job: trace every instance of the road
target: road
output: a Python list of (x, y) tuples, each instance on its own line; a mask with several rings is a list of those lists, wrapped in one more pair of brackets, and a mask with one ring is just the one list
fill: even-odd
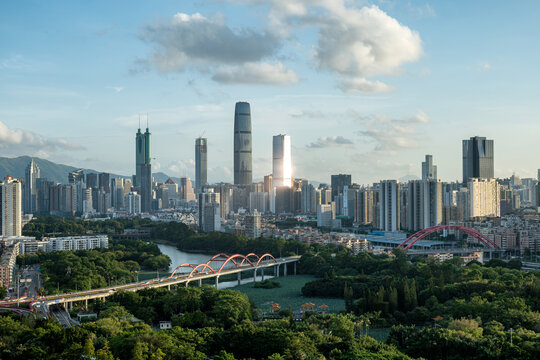
[[(119, 291), (136, 291), (147, 288), (169, 287), (173, 285), (186, 284), (192, 282), (201, 281), (205, 279), (214, 278), (218, 281), (219, 277), (229, 275), (236, 274), (247, 271), (252, 271), (290, 263), (294, 263), (299, 260), (300, 256), (292, 256), (292, 257), (276, 259), (276, 261), (270, 260), (263, 262), (256, 268), (250, 265), (239, 266), (238, 268), (224, 269), (220, 274), (209, 271), (194, 274), (191, 278), (186, 274), (180, 274), (171, 278), (170, 277), (153, 281), (138, 282), (85, 291), (81, 291), (56, 295), (27, 297), (24, 301), (33, 303), (38, 306), (45, 305), (57, 305), (77, 301), (85, 301), (98, 298), (105, 298)], [(0, 306), (8, 306), (16, 304), (24, 299), (10, 299), (11, 300), (0, 301)]]

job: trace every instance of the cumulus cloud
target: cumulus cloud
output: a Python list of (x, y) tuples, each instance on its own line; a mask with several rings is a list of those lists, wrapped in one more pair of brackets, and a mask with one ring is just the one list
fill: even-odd
[(385, 115), (363, 116), (358, 116), (357, 121), (365, 128), (357, 132), (358, 135), (372, 141), (375, 145), (374, 150), (379, 151), (387, 151), (391, 152), (402, 149), (407, 149), (416, 148), (420, 141), (420, 136), (421, 132), (417, 127), (429, 123), (430, 119), (423, 111), (419, 110), (414, 116), (406, 118), (393, 118)]
[(342, 79), (340, 87), (344, 92), (349, 93), (358, 93), (367, 94), (382, 93), (386, 93), (393, 92), (394, 88), (380, 81), (371, 81), (361, 77), (346, 78)]
[(280, 62), (273, 65), (265, 62), (260, 63), (247, 63), (242, 65), (226, 66), (219, 67), (213, 76), (212, 79), (218, 82), (228, 84), (267, 84), (284, 85), (296, 83), (298, 82), (298, 77), (295, 72), (287, 68)]
[(331, 136), (327, 137), (321, 137), (316, 140), (316, 141), (311, 143), (306, 146), (309, 148), (322, 148), (335, 147), (353, 145), (354, 143), (349, 139), (345, 138), (342, 136)]
[[(376, 6), (356, 7), (348, 0), (270, 0), (270, 25), (276, 33), (286, 37), (299, 27), (313, 27), (319, 30), (317, 43), (314, 47), (314, 58), (319, 68), (337, 74), (342, 83), (341, 87), (345, 92), (374, 93), (388, 92), (392, 88), (380, 81), (371, 81), (366, 78), (377, 76), (398, 74), (403, 64), (416, 61), (422, 56), (423, 52), (421, 39), (418, 33), (403, 25)], [(260, 1), (255, 0), (247, 2), (256, 5), (261, 5)]]
[(27, 151), (36, 154), (40, 154), (44, 157), (48, 156), (48, 153), (64, 150), (82, 150), (85, 148), (78, 144), (62, 139), (50, 139), (26, 130), (9, 128), (6, 124), (0, 121), (0, 148), (4, 149), (8, 149), (15, 152)]
[(212, 18), (207, 18), (198, 13), (192, 15), (177, 13), (171, 20), (146, 26), (141, 33), (141, 38), (154, 46), (154, 50), (147, 61), (139, 60), (136, 67), (131, 73), (143, 71), (149, 65), (164, 73), (184, 71), (189, 68), (202, 72), (209, 72), (215, 81), (227, 84), (290, 84), (298, 82), (298, 76), (292, 70), (288, 69), (281, 63), (270, 64), (263, 59), (275, 57), (282, 44), (282, 39), (274, 33), (247, 28), (236, 30), (226, 25), (223, 15)]

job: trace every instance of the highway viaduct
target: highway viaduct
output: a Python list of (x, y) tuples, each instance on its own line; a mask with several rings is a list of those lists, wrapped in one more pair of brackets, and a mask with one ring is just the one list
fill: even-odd
[[(269, 255), (265, 261), (261, 256), (257, 262), (243, 261), (235, 261), (230, 257), (226, 260), (215, 259), (215, 256), (205, 264), (201, 264), (197, 266), (189, 266), (194, 269), (189, 273), (172, 274), (170, 277), (154, 280), (137, 282), (97, 289), (31, 298), (23, 299), (13, 299), (0, 301), (0, 307), (5, 306), (13, 306), (22, 303), (31, 303), (32, 307), (48, 307), (52, 305), (63, 305), (67, 308), (71, 309), (74, 302), (84, 302), (87, 308), (88, 300), (99, 299), (103, 300), (112, 295), (120, 291), (138, 291), (144, 289), (166, 287), (170, 290), (172, 286), (177, 286), (182, 284), (187, 287), (192, 282), (197, 282), (200, 287), (203, 280), (215, 278), (215, 287), (219, 286), (219, 277), (237, 274), (237, 281), (240, 286), (243, 272), (252, 272), (255, 280), (259, 270), (262, 280), (264, 280), (264, 270), (270, 268), (274, 268), (274, 276), (287, 275), (288, 264), (292, 264), (293, 268), (293, 273), (296, 274), (296, 264), (299, 260), (301, 256), (293, 256), (275, 259)], [(219, 261), (224, 262), (218, 272), (210, 267), (211, 261)], [(232, 257), (247, 259), (250, 257), (233, 255)], [(226, 263), (230, 263), (235, 267), (225, 268)], [(204, 267), (202, 271), (197, 271), (196, 268)]]

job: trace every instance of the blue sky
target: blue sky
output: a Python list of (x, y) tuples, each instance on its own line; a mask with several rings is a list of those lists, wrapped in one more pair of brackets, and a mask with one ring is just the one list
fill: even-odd
[(478, 134), (495, 140), (495, 176), (508, 177), (514, 172), (524, 177), (534, 177), (539, 166), (540, 99), (539, 71), (540, 5), (537, 1), (504, 2), (494, 1), (441, 1), (242, 0), (184, 1), (21, 1), (0, 3), (0, 153), (4, 156), (33, 155), (76, 166), (127, 174), (134, 173), (134, 138), (140, 114), (148, 114), (153, 135), (154, 168), (175, 176), (193, 176), (194, 140), (201, 134), (209, 139), (209, 181), (231, 181), (234, 102), (249, 101), (252, 106), (255, 179), (271, 172), (271, 135), (285, 133), (292, 136), (294, 176), (328, 182), (331, 173), (351, 173), (355, 182), (366, 184), (382, 179), (420, 174), (420, 164), (425, 154), (433, 154), (440, 178), (450, 181), (461, 178), (461, 140)]

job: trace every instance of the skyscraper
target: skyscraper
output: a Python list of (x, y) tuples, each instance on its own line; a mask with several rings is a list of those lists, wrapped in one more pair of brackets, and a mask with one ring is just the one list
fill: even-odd
[(379, 193), (379, 217), (380, 221), (379, 226), (382, 231), (395, 232), (400, 230), (400, 203), (399, 199), (400, 185), (396, 180), (384, 180), (380, 182)]
[(469, 140), (463, 140), (463, 183), (467, 183), (472, 178), (488, 178), (486, 179), (494, 178), (494, 140), (488, 140), (484, 137), (475, 136), (470, 138)]
[(281, 134), (273, 137), (273, 164), (272, 168), (273, 172), (272, 175), (273, 187), (279, 187), (284, 186), (291, 187), (292, 183), (292, 170), (291, 147), (291, 143), (290, 136)]
[(220, 231), (221, 227), (220, 199), (220, 194), (213, 192), (213, 189), (205, 189), (205, 192), (198, 193), (199, 219), (199, 231), (204, 232)]
[(0, 210), (1, 224), (0, 235), (5, 236), (21, 236), (22, 232), (22, 193), (21, 184), (19, 180), (7, 176), (4, 181), (0, 183)]
[(237, 102), (235, 106), (234, 131), (234, 185), (250, 185), (252, 182), (252, 130), (251, 123), (250, 104), (246, 102)]
[(432, 155), (425, 155), (425, 162), (422, 162), (422, 180), (428, 180), (432, 179), (436, 180), (437, 178), (437, 166), (433, 165), (433, 159)]
[(432, 179), (427, 180), (421, 180), (409, 181), (408, 187), (407, 212), (407, 229), (410, 231), (416, 231), (442, 224), (443, 207), (442, 186), (442, 182)]
[(40, 177), (40, 169), (32, 158), (25, 171), (24, 194), (24, 213), (29, 214), (35, 213), (37, 210), (37, 198), (36, 179)]
[(180, 179), (180, 190), (179, 188), (180, 196), (180, 200), (191, 201), (195, 201), (196, 197), (194, 193), (192, 183), (190, 178), (188, 177), (184, 177)]
[(339, 174), (337, 175), (331, 175), (332, 200), (334, 200), (334, 198), (342, 193), (345, 186), (349, 186), (352, 184), (351, 175), (349, 174)]
[(195, 146), (195, 178), (196, 182), (195, 187), (195, 192), (200, 193), (203, 186), (207, 184), (207, 139), (200, 137), (196, 139)]
[(141, 208), (142, 212), (149, 212), (152, 208), (152, 183), (151, 160), (151, 134), (147, 125), (146, 131), (143, 135), (140, 128), (136, 134), (136, 166), (135, 187), (140, 188), (141, 204)]
[(469, 215), (471, 218), (480, 217), (500, 217), (500, 186), (496, 179), (480, 179), (474, 178), (468, 182), (469, 204)]

